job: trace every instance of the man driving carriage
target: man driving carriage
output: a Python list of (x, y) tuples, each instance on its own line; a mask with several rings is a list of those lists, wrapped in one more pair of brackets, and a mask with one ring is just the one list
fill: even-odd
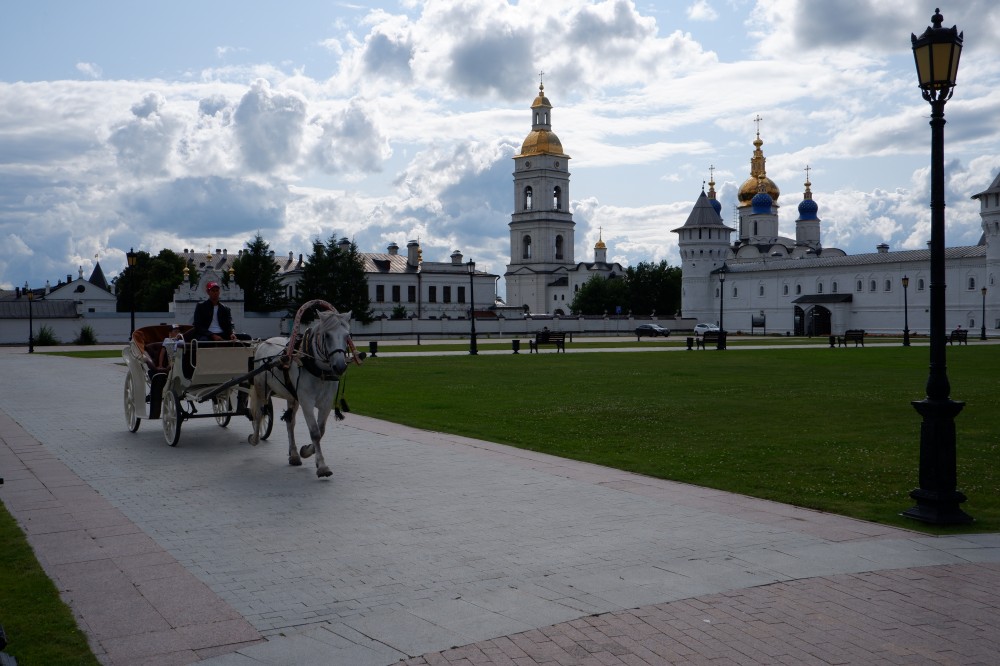
[(207, 298), (196, 305), (193, 318), (194, 336), (198, 341), (212, 341), (233, 340), (237, 339), (233, 322), (232, 312), (229, 307), (220, 302), (220, 285), (213, 281), (206, 284)]

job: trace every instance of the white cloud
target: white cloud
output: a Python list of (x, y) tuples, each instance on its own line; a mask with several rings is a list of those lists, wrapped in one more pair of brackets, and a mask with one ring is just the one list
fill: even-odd
[(707, 0), (697, 0), (687, 8), (687, 15), (689, 19), (697, 21), (714, 21), (718, 18), (718, 14)]
[(92, 79), (101, 79), (103, 72), (101, 67), (94, 63), (84, 62), (80, 62), (76, 64), (76, 69), (85, 76)]

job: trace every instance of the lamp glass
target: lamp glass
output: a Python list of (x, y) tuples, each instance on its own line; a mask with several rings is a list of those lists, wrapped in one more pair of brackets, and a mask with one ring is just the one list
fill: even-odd
[(907, 288), (909, 283), (909, 279), (907, 276), (903, 276), (901, 280), (901, 283), (904, 288)]

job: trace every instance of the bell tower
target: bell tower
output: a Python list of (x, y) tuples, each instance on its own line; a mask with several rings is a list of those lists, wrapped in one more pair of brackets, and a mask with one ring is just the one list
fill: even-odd
[(540, 82), (538, 94), (531, 105), (531, 130), (522, 145), (520, 153), (514, 156), (514, 208), (510, 224), (510, 260), (505, 273), (508, 306), (526, 306), (532, 313), (550, 313), (550, 293), (556, 282), (565, 281), (566, 269), (575, 266), (574, 249), (574, 223), (569, 208), (569, 156), (564, 153), (561, 142), (552, 130), (552, 106), (544, 92), (544, 85)]

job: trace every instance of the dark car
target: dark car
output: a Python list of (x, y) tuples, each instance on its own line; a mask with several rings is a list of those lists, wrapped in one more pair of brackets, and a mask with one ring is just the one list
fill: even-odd
[(635, 332), (636, 336), (640, 338), (644, 336), (655, 337), (665, 337), (670, 335), (670, 330), (664, 328), (655, 324), (642, 324), (636, 327)]

